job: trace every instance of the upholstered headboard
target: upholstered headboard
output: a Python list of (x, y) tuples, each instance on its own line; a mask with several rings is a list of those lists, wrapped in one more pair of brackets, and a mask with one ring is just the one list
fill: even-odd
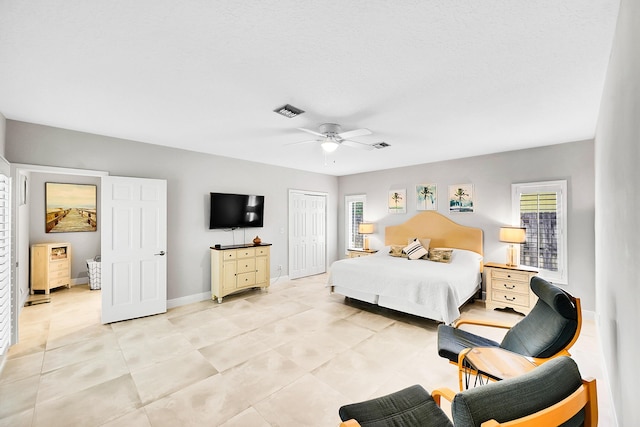
[(385, 245), (406, 245), (409, 238), (431, 238), (430, 247), (434, 248), (438, 247), (463, 249), (473, 251), (483, 256), (483, 231), (478, 228), (465, 226), (458, 224), (446, 217), (434, 211), (424, 211), (407, 220), (405, 223), (393, 226), (387, 226), (385, 229)]

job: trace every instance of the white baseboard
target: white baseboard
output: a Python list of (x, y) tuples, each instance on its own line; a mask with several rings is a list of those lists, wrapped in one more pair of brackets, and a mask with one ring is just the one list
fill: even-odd
[[(167, 308), (173, 308), (206, 300), (211, 299), (211, 292), (205, 292), (203, 293), (190, 295), (188, 296), (167, 300)], [(278, 278), (270, 278), (270, 285), (279, 282), (289, 281), (289, 276), (281, 276)]]
[(173, 308), (210, 299), (211, 299), (211, 292), (205, 292), (203, 293), (190, 295), (188, 296), (167, 300), (167, 308)]

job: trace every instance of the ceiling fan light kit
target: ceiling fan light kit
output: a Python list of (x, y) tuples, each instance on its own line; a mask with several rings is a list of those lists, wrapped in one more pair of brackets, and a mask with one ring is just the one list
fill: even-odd
[(321, 144), (322, 149), (326, 152), (331, 153), (335, 151), (339, 146), (339, 144), (335, 141), (330, 138), (326, 138)]

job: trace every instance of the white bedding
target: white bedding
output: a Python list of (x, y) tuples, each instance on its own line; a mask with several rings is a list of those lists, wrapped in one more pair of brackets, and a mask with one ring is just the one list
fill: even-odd
[(450, 324), (460, 316), (459, 307), (475, 294), (481, 284), (480, 267), (482, 257), (474, 252), (454, 248), (451, 262), (447, 264), (420, 259), (416, 260), (389, 256), (389, 248), (385, 247), (373, 255), (364, 257), (345, 259), (334, 262), (331, 266), (328, 282), (335, 292), (351, 297)]

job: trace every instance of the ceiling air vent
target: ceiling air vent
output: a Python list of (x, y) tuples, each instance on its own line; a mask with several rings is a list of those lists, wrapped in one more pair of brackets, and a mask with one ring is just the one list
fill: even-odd
[(274, 110), (273, 111), (281, 115), (289, 118), (293, 118), (305, 112), (305, 111), (302, 110), (293, 106), (287, 104)]
[(378, 142), (380, 143), (373, 144), (373, 147), (377, 148), (375, 149), (380, 149), (385, 148), (390, 146), (391, 145), (385, 142)]

